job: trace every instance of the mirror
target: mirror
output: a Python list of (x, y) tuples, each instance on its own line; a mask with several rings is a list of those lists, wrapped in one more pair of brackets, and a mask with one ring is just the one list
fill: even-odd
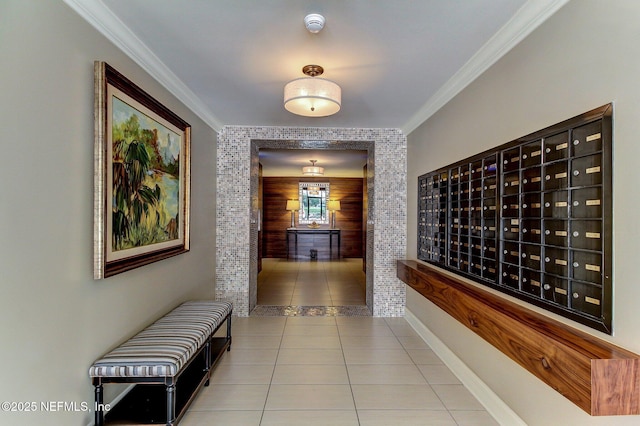
[(329, 183), (309, 182), (299, 182), (299, 189), (300, 208), (299, 217), (299, 224), (310, 224), (314, 222), (318, 224), (329, 224), (329, 215), (327, 209), (327, 202), (329, 199)]

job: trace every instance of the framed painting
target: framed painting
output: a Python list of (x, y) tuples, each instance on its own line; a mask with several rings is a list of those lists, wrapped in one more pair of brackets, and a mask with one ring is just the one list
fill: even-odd
[(94, 240), (94, 279), (101, 279), (154, 262), (187, 252), (189, 248), (190, 158), (190, 125), (106, 63), (97, 60), (94, 65), (95, 89)]

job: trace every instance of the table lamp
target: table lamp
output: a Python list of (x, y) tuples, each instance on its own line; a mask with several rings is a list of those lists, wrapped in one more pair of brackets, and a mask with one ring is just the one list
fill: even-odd
[(336, 211), (338, 211), (341, 209), (340, 202), (339, 200), (329, 200), (327, 204), (327, 208), (332, 214), (331, 228), (336, 228)]
[(295, 218), (294, 215), (296, 210), (297, 212), (300, 208), (300, 204), (299, 200), (287, 200), (286, 209), (287, 211), (291, 211), (291, 228), (295, 228)]

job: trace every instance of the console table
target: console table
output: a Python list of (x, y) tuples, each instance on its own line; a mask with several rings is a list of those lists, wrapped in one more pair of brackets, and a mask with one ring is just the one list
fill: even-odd
[(287, 260), (290, 256), (290, 236), (294, 236), (294, 251), (296, 258), (298, 251), (298, 235), (329, 235), (329, 250), (330, 258), (334, 259), (333, 248), (333, 239), (335, 235), (337, 238), (337, 245), (338, 251), (337, 256), (338, 260), (341, 256), (341, 233), (340, 229), (322, 229), (300, 228), (287, 228), (286, 233), (286, 242)]

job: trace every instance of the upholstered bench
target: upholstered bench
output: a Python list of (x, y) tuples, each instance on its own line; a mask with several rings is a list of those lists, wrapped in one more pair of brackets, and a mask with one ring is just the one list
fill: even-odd
[[(180, 420), (199, 389), (209, 384), (212, 367), (218, 362), (225, 350), (231, 350), (231, 324), (232, 304), (228, 302), (204, 301), (190, 301), (182, 304), (133, 337), (100, 358), (88, 369), (95, 388), (95, 425), (100, 426), (104, 424), (103, 383), (132, 383), (136, 385), (107, 415), (109, 421), (126, 417), (130, 421), (145, 423), (157, 423), (166, 419), (166, 425), (175, 425)], [(226, 320), (227, 326), (226, 337), (214, 337), (215, 333)]]

